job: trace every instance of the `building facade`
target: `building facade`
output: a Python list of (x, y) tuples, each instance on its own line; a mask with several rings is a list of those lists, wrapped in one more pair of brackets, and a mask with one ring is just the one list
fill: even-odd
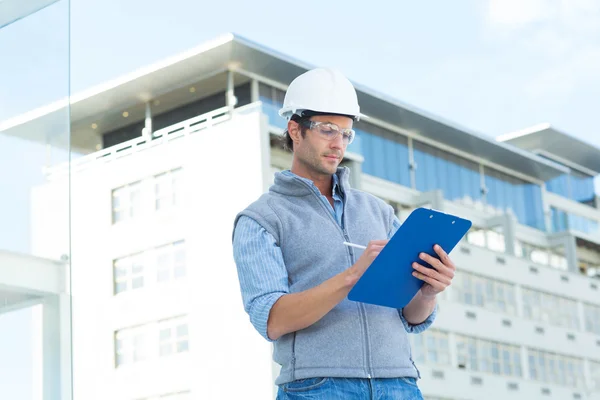
[[(33, 219), (34, 232), (33, 255), (52, 259), (70, 248), (63, 234), (50, 241), (53, 220), (65, 217), (48, 211), (48, 204), (59, 204), (66, 185), (71, 186), (71, 284), (72, 288), (74, 399), (262, 399), (274, 396), (273, 377), (279, 372), (271, 360), (272, 348), (253, 329), (243, 309), (230, 243), (234, 216), (271, 186), (274, 172), (290, 168), (292, 155), (280, 146), (285, 123), (277, 114), (289, 82), (310, 67), (231, 34), (73, 97), (71, 148), (81, 154), (69, 164), (46, 170), (46, 183), (35, 189)], [(600, 399), (600, 204), (592, 181), (600, 172), (600, 150), (546, 125), (511, 134), (495, 141), (413, 109), (357, 85), (361, 110), (371, 118), (355, 124), (357, 135), (342, 163), (352, 170), (352, 185), (382, 198), (394, 207), (401, 221), (416, 207), (429, 207), (473, 220), (473, 228), (452, 254), (458, 269), (453, 285), (441, 296), (439, 317), (427, 333), (411, 336), (415, 361), (421, 373), (420, 387), (427, 399)], [(18, 135), (44, 134), (51, 128), (52, 106), (42, 116), (5, 124), (7, 133)]]

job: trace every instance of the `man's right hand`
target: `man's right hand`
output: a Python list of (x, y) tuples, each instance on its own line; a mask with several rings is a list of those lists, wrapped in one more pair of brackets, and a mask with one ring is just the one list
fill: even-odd
[(376, 240), (370, 242), (356, 263), (344, 271), (325, 281), (319, 285), (301, 292), (286, 294), (280, 297), (271, 308), (267, 325), (267, 334), (270, 339), (276, 340), (283, 335), (303, 329), (318, 321), (346, 297), (351, 289), (379, 254), (389, 240)]
[(389, 241), (390, 240), (373, 240), (368, 243), (367, 247), (357, 261), (348, 270), (350, 282), (350, 286), (354, 286), (362, 276), (382, 250)]

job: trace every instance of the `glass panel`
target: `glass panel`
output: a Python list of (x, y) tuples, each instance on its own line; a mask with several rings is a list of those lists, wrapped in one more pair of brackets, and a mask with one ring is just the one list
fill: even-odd
[[(59, 166), (63, 177), (68, 178), (70, 154), (76, 159), (80, 154), (70, 152), (70, 109), (69, 2), (50, 0), (0, 0), (0, 190), (3, 194), (0, 198), (0, 399), (36, 399), (40, 398), (68, 400), (72, 398), (70, 380), (72, 371), (71, 337), (72, 331), (69, 286), (71, 268), (69, 211), (71, 206), (70, 189), (67, 184), (50, 186), (47, 170)], [(106, 271), (112, 276), (110, 259)], [(110, 202), (110, 193), (105, 198)]]
[(499, 211), (511, 210), (513, 212), (520, 223), (545, 231), (545, 226), (540, 186), (524, 181), (496, 170), (489, 168), (485, 168), (485, 184), (488, 191), (486, 198), (487, 204)]
[(428, 191), (438, 189), (444, 190), (444, 196), (451, 200), (461, 200), (470, 204), (481, 199), (481, 191), (479, 167), (477, 163), (471, 161), (420, 142), (413, 141), (414, 157), (417, 164), (416, 183), (417, 189), (421, 191)]
[(364, 161), (362, 167), (362, 171), (367, 174), (375, 176), (409, 187), (410, 183), (409, 160), (408, 155), (408, 139), (405, 137), (377, 126), (361, 121), (354, 123), (354, 128), (359, 139), (360, 137), (360, 146)]
[(283, 104), (285, 92), (262, 83), (259, 83), (259, 99), (262, 103), (262, 110), (267, 116), (269, 124), (281, 129), (287, 129), (287, 124), (284, 118), (280, 117), (278, 113)]

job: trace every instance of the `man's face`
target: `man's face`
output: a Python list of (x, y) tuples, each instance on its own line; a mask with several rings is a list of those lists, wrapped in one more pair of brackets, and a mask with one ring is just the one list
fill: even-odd
[[(331, 175), (336, 173), (338, 166), (343, 158), (347, 147), (341, 134), (332, 140), (329, 140), (320, 134), (318, 128), (312, 129), (307, 129), (305, 137), (300, 134), (299, 125), (296, 136), (297, 140), (294, 141), (294, 156), (309, 173), (324, 175)], [(330, 123), (337, 125), (341, 129), (348, 128), (352, 128), (353, 121), (350, 117), (338, 116), (321, 115), (310, 118), (312, 121)]]

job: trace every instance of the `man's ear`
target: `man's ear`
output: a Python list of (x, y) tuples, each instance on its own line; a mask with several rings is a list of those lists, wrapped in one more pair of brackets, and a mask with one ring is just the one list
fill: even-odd
[(290, 137), (294, 143), (298, 143), (300, 141), (301, 133), (301, 129), (300, 124), (295, 121), (289, 119), (288, 124), (288, 133)]

